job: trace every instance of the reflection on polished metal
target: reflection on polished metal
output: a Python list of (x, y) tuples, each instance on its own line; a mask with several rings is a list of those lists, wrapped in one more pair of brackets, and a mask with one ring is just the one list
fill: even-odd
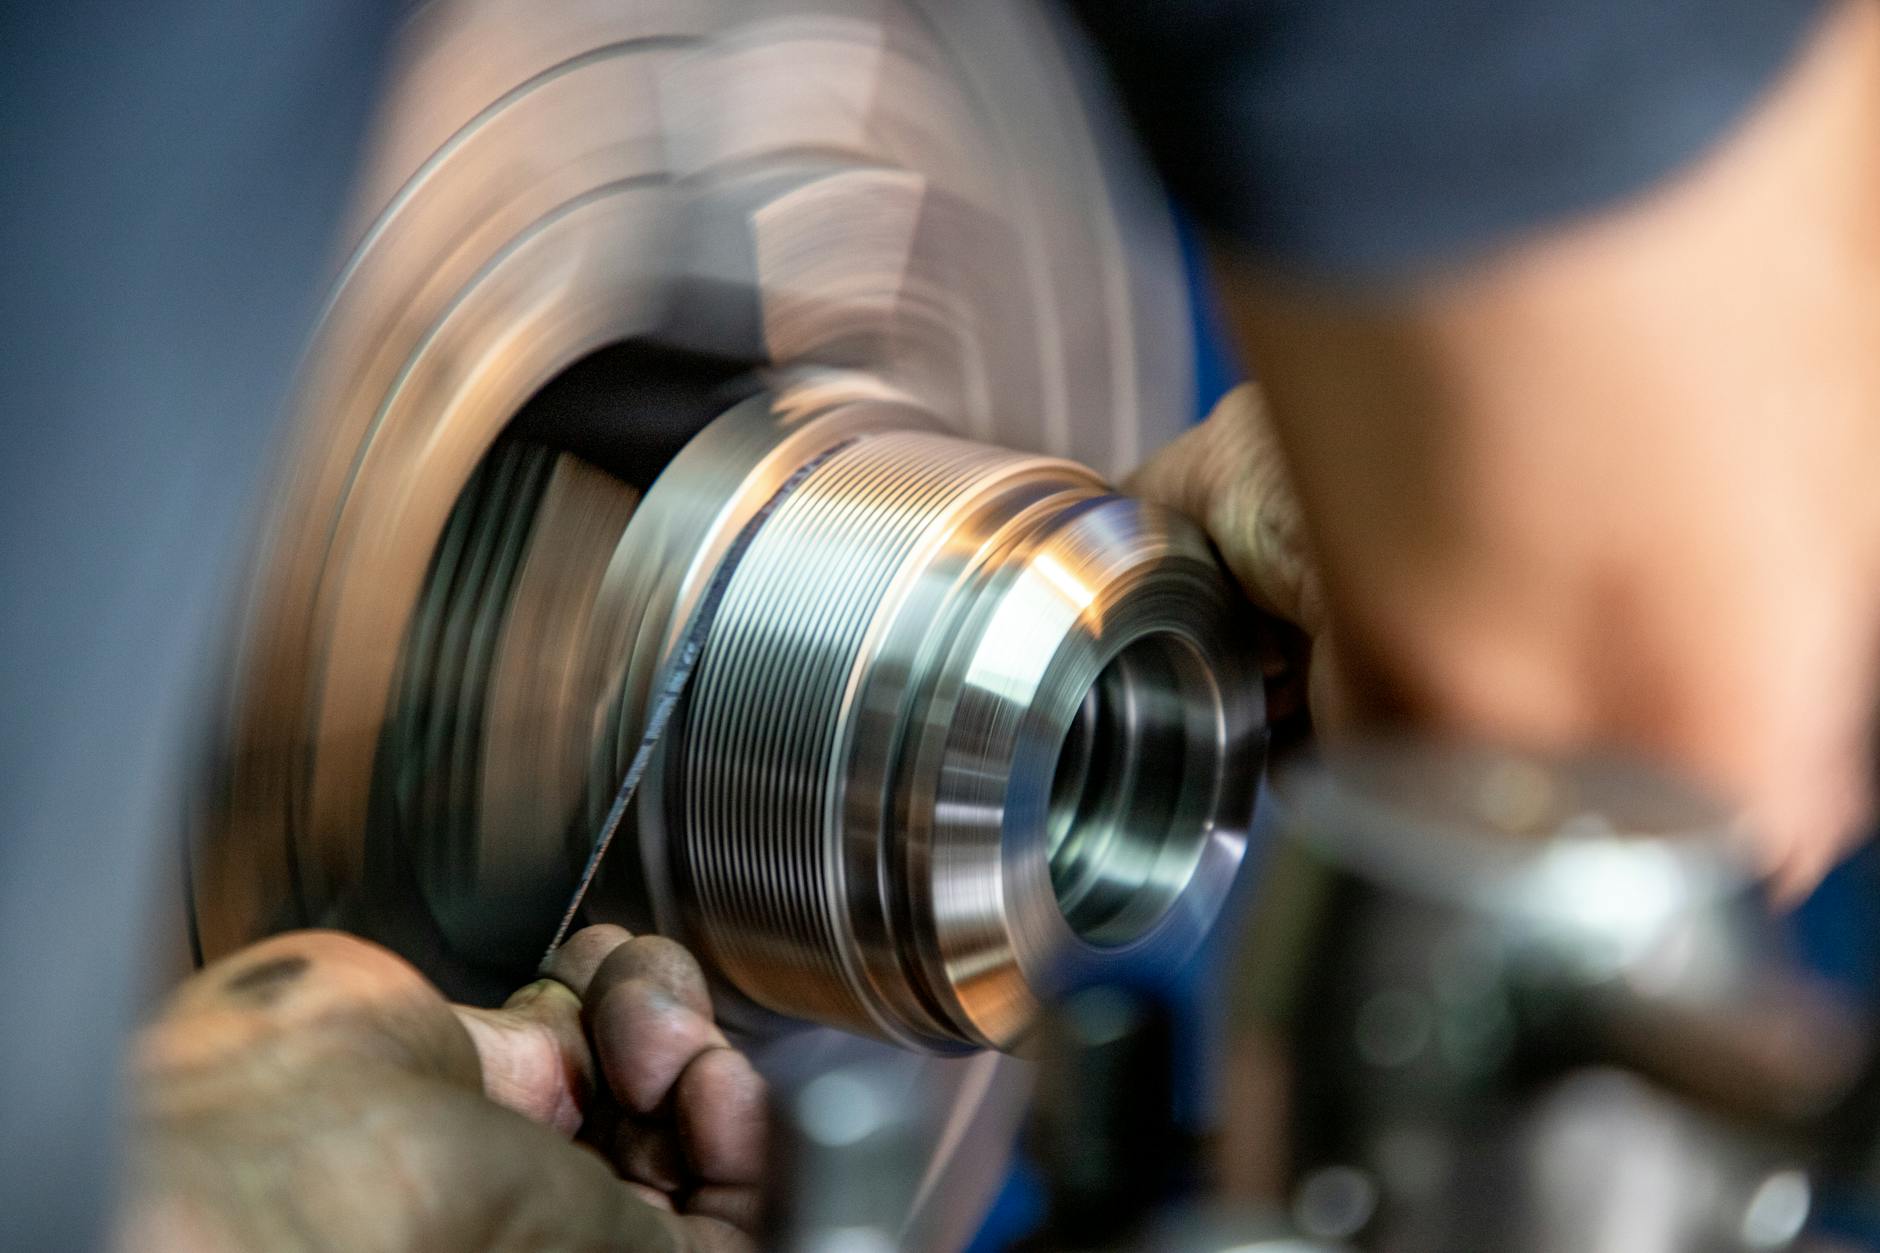
[(1274, 808), (1283, 836), (1261, 885), (1273, 906), (1259, 946), (1249, 943), (1237, 983), (1263, 983), (1262, 1001), (1286, 1009), (1300, 1212), (1312, 1201), (1304, 1187), (1333, 1173), (1363, 1180), (1368, 1202), (1340, 1234), (1366, 1249), (1430, 1251), (1525, 1249), (1541, 1253), (1708, 1253), (1789, 1248), (1809, 1214), (1810, 1188), (1796, 1153), (1842, 1096), (1870, 1046), (1814, 978), (1802, 974), (1752, 885), (1750, 847), (1728, 807), (1641, 761), (1591, 755), (1548, 757), (1451, 743), (1351, 743), (1278, 772)]
[[(694, 537), (713, 553), (805, 458), (827, 456), (762, 526), (730, 581), (641, 818), (652, 882), (667, 882), (687, 934), (741, 991), (769, 1008), (934, 1049), (1013, 1044), (1052, 987), (1098, 977), (1120, 962), (1175, 964), (1193, 951), (1216, 915), (1243, 851), (1257, 786), (1264, 721), (1248, 611), (1200, 533), (1182, 518), (1109, 492), (1091, 472), (1067, 462), (988, 447), (937, 433), (910, 407), (873, 399), (793, 409), (788, 394), (779, 410), (753, 400), (698, 437), (654, 488), (622, 540), (625, 567), (709, 571), (711, 560), (644, 562), (639, 536)], [(661, 527), (667, 492), (706, 529)], [(698, 490), (705, 476), (737, 481), (729, 495)]]
[(697, 668), (646, 774), (628, 845), (603, 862), (590, 912), (688, 938), (742, 994), (768, 1009), (937, 1051), (1014, 1043), (1054, 987), (1100, 977), (1120, 963), (1170, 968), (1191, 954), (1216, 916), (1243, 852), (1259, 779), (1265, 723), (1249, 611), (1203, 538), (1185, 519), (1110, 492), (1091, 471), (1065, 461), (995, 448), (942, 433), (914, 406), (866, 378), (817, 373), (741, 403), (690, 442), (645, 496), (563, 453), (505, 443), (477, 473), (447, 527), (404, 649), (399, 698), (383, 752), (382, 839), (405, 849), (435, 923), (461, 951), (535, 953), (624, 771), (652, 732), (648, 697), (655, 684), (672, 700), (668, 660), (694, 642)]
[[(710, 353), (748, 368), (830, 364), (872, 373), (953, 429), (1015, 447), (1072, 456), (1114, 474), (1180, 430), (1190, 406), (1180, 260), (1166, 217), (1079, 86), (1042, 7), (1010, 0), (717, 4), (702, 0), (435, 0), (414, 10), (377, 120), (346, 257), (313, 338), (294, 400), (299, 418), (257, 549), (222, 722), (211, 742), (191, 861), (195, 931), (210, 956), (287, 925), (340, 924), (376, 934), (467, 995), (477, 993), (479, 968), (515, 966), (461, 936), (505, 902), (457, 901), (449, 918), (411, 917), (412, 869), (374, 814), (385, 730), (395, 717), (401, 651), (448, 520), (472, 475), (530, 399), (573, 367), (622, 343)], [(677, 441), (625, 379), (623, 400), (595, 421), (631, 481), (649, 483)], [(480, 790), (501, 809), (501, 763)], [(894, 220), (898, 231), (835, 228)], [(511, 828), (524, 848), (546, 836)]]
[(1625, 756), (1585, 756), (1556, 760), (1478, 746), (1403, 740), (1342, 745), (1282, 772), (1275, 788), (1290, 836), (1315, 857), (1391, 892), (1422, 897), (1495, 920), (1514, 941), (1558, 954), (1591, 979), (1616, 975), (1659, 945), (1683, 921), (1734, 897), (1751, 877), (1751, 846), (1745, 830), (1717, 801), (1673, 775)]
[[(344, 251), (293, 396), (295, 431), (266, 505), (191, 818), (190, 898), (195, 937), (209, 957), (286, 926), (338, 925), (387, 942), (462, 999), (493, 999), (527, 976), (593, 828), (593, 782), (609, 765), (669, 612), (628, 603), (687, 572), (611, 566), (633, 497), (573, 451), (642, 489), (722, 405), (708, 385), (794, 367), (839, 367), (871, 375), (955, 432), (1121, 472), (1181, 429), (1191, 409), (1182, 266), (1165, 210), (1078, 75), (1045, 6), (1019, 0), (429, 0), (410, 12), (375, 124)], [(946, 1059), (898, 1052), (892, 1058), (947, 1111), (903, 1248), (959, 1246), (995, 1182), (1025, 1076), (1005, 1058)], [(762, 1067), (886, 1054), (885, 1047), (843, 1033), (751, 1022)], [(545, 436), (519, 414), (598, 362), (608, 396)], [(492, 481), (513, 442), (532, 439), (555, 454), (545, 479)], [(657, 898), (655, 917), (618, 881), (604, 916), (639, 926), (680, 924)], [(535, 537), (553, 532), (574, 546), (551, 554)], [(447, 560), (465, 577), (439, 584)]]

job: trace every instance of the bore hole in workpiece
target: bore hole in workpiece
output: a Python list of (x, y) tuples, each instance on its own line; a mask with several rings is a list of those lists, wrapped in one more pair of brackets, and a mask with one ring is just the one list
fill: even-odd
[(1211, 674), (1185, 638), (1160, 632), (1130, 643), (1107, 664), (1087, 692), (1065, 735), (1054, 772), (1047, 814), (1046, 844), (1052, 890), (1070, 927), (1087, 942), (1102, 946), (1124, 945), (1151, 929), (1192, 879), (1207, 837), (1222, 764), (1220, 699)]

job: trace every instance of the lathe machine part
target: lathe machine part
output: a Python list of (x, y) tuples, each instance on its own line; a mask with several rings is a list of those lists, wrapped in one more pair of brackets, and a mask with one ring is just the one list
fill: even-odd
[[(586, 912), (684, 938), (744, 998), (768, 1010), (937, 1052), (1014, 1045), (1051, 992), (1122, 973), (1179, 967), (1216, 917), (1244, 850), (1258, 786), (1265, 726), (1251, 611), (1196, 528), (1181, 517), (1113, 493), (1083, 466), (955, 438), (869, 381), (824, 374), (740, 403), (691, 441), (644, 496), (562, 454), (522, 445), (502, 448), (454, 514), (405, 649), (402, 692), (383, 756), (394, 776), (384, 841), (408, 850), (429, 912), (455, 949), (501, 965), (539, 953), (626, 775), (644, 765), (623, 838), (598, 867)], [(724, 1010), (748, 1025), (759, 1021), (734, 997)]]
[[(1009, 0), (435, 0), (413, 7), (383, 99), (344, 254), (294, 395), (294, 431), (267, 503), (190, 814), (188, 879), (194, 937), (206, 957), (293, 925), (339, 925), (391, 944), (460, 999), (493, 999), (534, 963), (503, 929), (535, 922), (514, 909), (542, 846), (580, 828), (594, 771), (573, 740), (504, 731), (506, 714), (548, 691), (581, 703), (596, 677), (571, 645), (603, 605), (578, 603), (634, 506), (612, 480), (647, 489), (678, 448), (732, 403), (805, 366), (849, 370), (960, 434), (1120, 472), (1182, 428), (1192, 408), (1183, 267), (1166, 214), (1043, 6)], [(850, 1034), (753, 1013), (742, 1036), (772, 1075), (883, 1054), (944, 1111), (901, 1247), (958, 1245), (995, 1185), (1024, 1082), (1022, 1067), (993, 1053), (960, 1060), (893, 1050)], [(471, 849), (507, 867), (478, 877), (518, 896), (459, 895), (440, 851)], [(529, 562), (525, 541), (557, 514), (592, 526), (560, 563)], [(514, 784), (553, 773), (558, 824), (530, 827), (543, 796)], [(448, 553), (465, 558), (458, 593), (431, 598)], [(635, 926), (663, 926), (656, 898), (646, 915), (613, 915)], [(478, 699), (445, 707), (436, 695), (474, 689)], [(399, 737), (421, 731), (419, 755), (404, 755)]]
[[(601, 801), (640, 743), (653, 667), (694, 632), (703, 640), (695, 675), (645, 783), (637, 855), (612, 858), (592, 900), (600, 917), (651, 914), (661, 930), (684, 937), (738, 990), (767, 1009), (936, 1051), (1015, 1044), (1053, 990), (1119, 972), (1175, 968), (1199, 946), (1237, 870), (1255, 803), (1264, 725), (1251, 612), (1197, 529), (1183, 518), (1113, 493), (1090, 471), (1065, 461), (1002, 450), (940, 433), (912, 405), (823, 380), (741, 404), (692, 441), (655, 484), (623, 533), (597, 595), (579, 651), (609, 678), (599, 704), (565, 712), (555, 740), (592, 739), (590, 797)], [(694, 607), (737, 538), (749, 540), (706, 622)], [(576, 870), (591, 823), (575, 824), (561, 865)], [(530, 548), (559, 553), (576, 538), (537, 533)], [(522, 717), (491, 733), (546, 729), (551, 719)], [(470, 880), (463, 889), (483, 901), (502, 889)], [(460, 867), (480, 864), (473, 848), (445, 859)], [(537, 821), (559, 834), (553, 801)], [(778, 484), (814, 467), (779, 500)]]

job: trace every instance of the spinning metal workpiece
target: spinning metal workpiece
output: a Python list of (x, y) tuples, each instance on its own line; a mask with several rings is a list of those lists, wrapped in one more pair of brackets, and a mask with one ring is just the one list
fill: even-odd
[[(901, 1069), (937, 1113), (899, 1247), (957, 1245), (990, 1195), (1021, 1104), (1025, 1068), (1004, 1055), (1045, 1000), (1077, 981), (1181, 961), (1215, 917), (1240, 858), (1258, 779), (1263, 720), (1248, 610), (1195, 528), (1104, 485), (1181, 428), (1191, 410), (1181, 258), (1159, 203), (1080, 79), (1075, 47), (1032, 4), (437, 0), (414, 11), (384, 100), (344, 257), (301, 372), (293, 437), (272, 490), (190, 825), (193, 934), (208, 957), (288, 926), (336, 925), (392, 945), (459, 999), (490, 999), (531, 975), (647, 726), (656, 684), (688, 630), (700, 632), (695, 667), (583, 914), (674, 935), (696, 948), (715, 979), (722, 1017), (774, 1079), (863, 1058)], [(704, 620), (697, 601), (751, 515), (775, 498)]]
[[(646, 498), (615, 553), (622, 589), (601, 596), (627, 623), (598, 614), (604, 653), (633, 638), (639, 658), (659, 658), (750, 513), (774, 500), (704, 629), (700, 663), (639, 810), (641, 866), (616, 863), (595, 903), (651, 891), (656, 923), (693, 941), (733, 985), (769, 1008), (935, 1050), (1014, 1044), (1054, 986), (1101, 976), (1106, 962), (1180, 961), (1200, 943), (1237, 865), (1252, 812), (1263, 723), (1242, 603), (1199, 534), (1183, 520), (1109, 492), (1091, 472), (1064, 461), (996, 449), (936, 432), (909, 406), (824, 385), (736, 408), (687, 446)], [(630, 666), (615, 727), (642, 726), (642, 686)], [(813, 466), (779, 501), (776, 483)]]

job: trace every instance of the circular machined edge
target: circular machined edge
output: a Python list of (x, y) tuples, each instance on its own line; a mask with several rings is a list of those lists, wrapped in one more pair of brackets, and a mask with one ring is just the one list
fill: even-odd
[[(1075, 513), (1044, 538), (1047, 559), (1018, 562), (1007, 596), (989, 599), (985, 628), (967, 638), (934, 697), (924, 755), (1010, 762), (1009, 773), (991, 783), (969, 771), (939, 775), (940, 791), (917, 799), (908, 812), (934, 814), (932, 826), (909, 828), (927, 859), (946, 858), (952, 870), (926, 878), (949, 894), (926, 904), (923, 914), (946, 922), (918, 939), (938, 990), (972, 989), (947, 998), (947, 1011), (970, 1037), (991, 1047), (1012, 1048), (1035, 1017), (1040, 1000), (1129, 972), (1145, 975), (1177, 968), (1196, 951), (1219, 915), (1246, 848), (1264, 765), (1264, 702), (1248, 609), (1196, 527), (1169, 511), (1124, 497), (1106, 497)], [(1126, 648), (1149, 637), (1170, 637), (1209, 661), (1215, 693), (1214, 751), (1204, 755), (1218, 765), (1186, 888), (1125, 941), (1099, 943), (1077, 933), (1059, 906), (1050, 878), (1050, 798), (1059, 752), (1098, 677)], [(1016, 686), (996, 623), (1003, 612), (1051, 642), (1025, 684)], [(1113, 543), (1119, 528), (1140, 540), (1129, 548)]]
[(1052, 783), (1045, 845), (1054, 897), (1078, 938), (1098, 947), (1120, 947), (1147, 933), (1189, 885), (1208, 837), (1220, 770), (1226, 697), (1208, 660), (1184, 636), (1149, 632), (1119, 649), (1089, 689), (1060, 748)]

